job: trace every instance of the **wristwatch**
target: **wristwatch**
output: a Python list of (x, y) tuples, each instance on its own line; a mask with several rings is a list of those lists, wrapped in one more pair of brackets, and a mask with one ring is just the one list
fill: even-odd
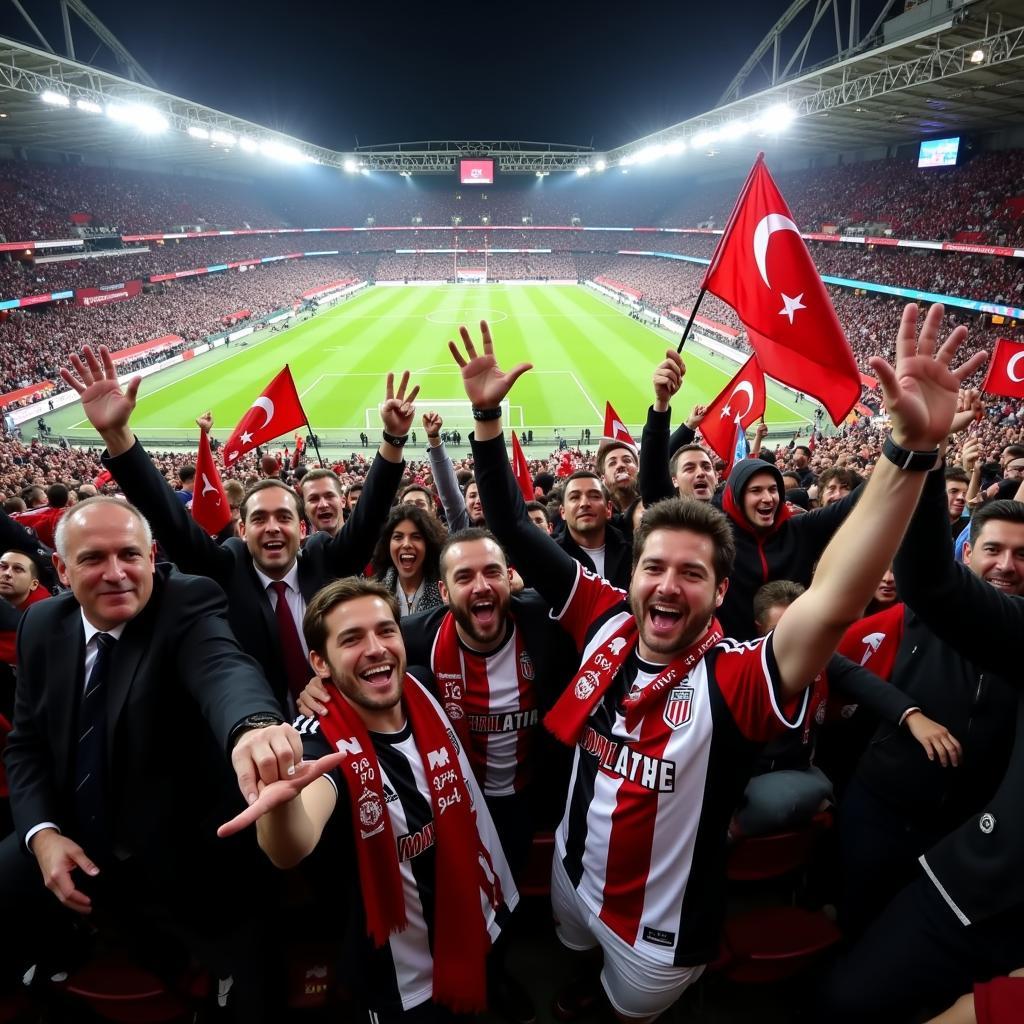
[(472, 412), (473, 420), (482, 421), (486, 421), (498, 419), (502, 416), (502, 411), (501, 407), (489, 408), (479, 408), (473, 405)]
[(275, 725), (282, 724), (282, 720), (278, 715), (268, 712), (250, 714), (242, 719), (233, 729), (230, 736), (230, 743), (232, 748), (243, 732)]
[(902, 471), (919, 472), (926, 472), (935, 468), (939, 453), (938, 447), (930, 451), (915, 451), (902, 447), (895, 442), (890, 434), (886, 438), (882, 447), (882, 454)]
[(383, 440), (390, 445), (400, 448), (406, 444), (409, 438), (409, 434), (401, 435), (394, 435), (385, 430), (386, 431), (382, 431)]

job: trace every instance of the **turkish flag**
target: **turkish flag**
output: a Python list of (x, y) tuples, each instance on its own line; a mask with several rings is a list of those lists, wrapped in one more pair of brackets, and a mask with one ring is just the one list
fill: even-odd
[(257, 447), (266, 443), (305, 424), (306, 418), (288, 365), (273, 379), (247, 411), (224, 446), (223, 457), (225, 465), (231, 466), (243, 455)]
[(861, 388), (860, 374), (825, 287), (788, 208), (759, 154), (720, 240), (702, 286), (732, 306), (748, 330), (748, 337), (765, 374), (818, 399), (838, 426), (859, 399)]
[(766, 402), (765, 381), (757, 356), (752, 354), (727, 385), (711, 403), (699, 427), (700, 432), (707, 445), (726, 462), (731, 464), (736, 447), (738, 430), (745, 430), (764, 414)]
[(637, 451), (637, 445), (622, 421), (609, 402), (606, 402), (605, 421), (602, 442), (606, 443), (613, 442), (626, 444)]
[(1005, 338), (998, 338), (993, 352), (982, 388), (986, 393), (1013, 398), (1024, 398), (1024, 344), (1015, 342)]
[(535, 499), (535, 491), (529, 466), (521, 447), (516, 432), (512, 431), (512, 466), (514, 475), (525, 500), (529, 502)]
[(200, 437), (191, 507), (192, 518), (209, 536), (216, 536), (231, 522), (231, 513), (228, 499), (214, 461), (207, 433), (202, 431)]

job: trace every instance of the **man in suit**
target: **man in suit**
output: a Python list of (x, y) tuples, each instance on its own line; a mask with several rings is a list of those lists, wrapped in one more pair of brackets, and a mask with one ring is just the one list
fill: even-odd
[(72, 355), (73, 371), (61, 370), (63, 379), (79, 393), (85, 413), (108, 447), (102, 460), (128, 499), (144, 513), (168, 558), (184, 572), (207, 576), (218, 582), (228, 597), (230, 625), (243, 648), (260, 664), (283, 706), (296, 697), (312, 674), (300, 628), (306, 605), (315, 593), (334, 578), (360, 574), (370, 560), (380, 526), (386, 518), (400, 482), (404, 466), (402, 452), (415, 411), (416, 386), (407, 396), (408, 372), (403, 374), (396, 393), (393, 374), (388, 374), (387, 395), (381, 409), (385, 437), (366, 477), (364, 495), (336, 535), (317, 531), (300, 549), (303, 499), (279, 478), (266, 478), (249, 490), (241, 508), (240, 537), (217, 544), (192, 520), (154, 466), (128, 426), (141, 379), (135, 378), (122, 391), (109, 353), (101, 346), (98, 357), (86, 346), (81, 359)]
[[(213, 830), (225, 807), (242, 803), (227, 770), (228, 753), (244, 795), (251, 804), (258, 786), (286, 775), (301, 758), (301, 743), (291, 726), (281, 724), (281, 711), (257, 665), (241, 651), (227, 624), (224, 594), (208, 580), (156, 569), (152, 533), (137, 508), (106, 496), (80, 503), (62, 519), (56, 534), (58, 575), (71, 592), (32, 606), (18, 629), (18, 676), (14, 720), (5, 755), (16, 832), (0, 844), (0, 904), (20, 925), (5, 932), (20, 954), (33, 951), (22, 924), (45, 922), (52, 904), (40, 880), (65, 908), (143, 939), (137, 946), (144, 953), (153, 934), (184, 936), (195, 951), (216, 950), (242, 918), (232, 888), (247, 877), (245, 847), (217, 847)], [(0, 961), (9, 968), (15, 964), (12, 949)], [(182, 865), (203, 865), (203, 871), (182, 871)]]
[(574, 473), (567, 479), (560, 512), (566, 524), (566, 530), (555, 537), (556, 543), (585, 567), (622, 589), (628, 589), (631, 571), (632, 553), (631, 544), (616, 527), (610, 525), (611, 505), (605, 495), (600, 478), (593, 471), (581, 470)]

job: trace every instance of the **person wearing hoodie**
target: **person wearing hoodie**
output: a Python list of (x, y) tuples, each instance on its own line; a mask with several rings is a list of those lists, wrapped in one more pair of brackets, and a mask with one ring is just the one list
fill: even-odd
[(725, 635), (744, 641), (756, 638), (758, 634), (753, 612), (753, 598), (759, 588), (772, 580), (787, 579), (808, 587), (816, 563), (833, 535), (849, 513), (857, 499), (860, 489), (827, 507), (796, 516), (785, 502), (782, 475), (778, 468), (757, 458), (747, 458), (736, 463), (729, 474), (722, 497), (722, 507), (733, 528), (737, 552), (729, 587), (718, 614)]

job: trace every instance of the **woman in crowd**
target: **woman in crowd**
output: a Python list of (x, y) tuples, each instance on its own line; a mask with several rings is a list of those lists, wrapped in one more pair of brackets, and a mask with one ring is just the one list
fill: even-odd
[(445, 539), (445, 530), (435, 517), (415, 505), (403, 504), (395, 507), (383, 527), (373, 557), (373, 568), (375, 576), (396, 595), (403, 616), (437, 607), (443, 603), (439, 590), (439, 555)]

